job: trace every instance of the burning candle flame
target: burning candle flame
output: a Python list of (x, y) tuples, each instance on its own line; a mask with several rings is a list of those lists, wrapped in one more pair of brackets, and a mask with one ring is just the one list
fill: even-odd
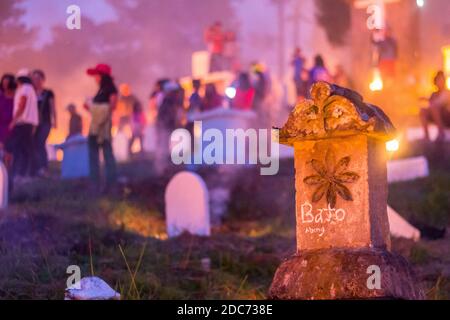
[(386, 143), (386, 150), (389, 152), (393, 152), (398, 151), (399, 147), (399, 141), (396, 139), (394, 139), (387, 142)]
[(383, 81), (380, 73), (378, 69), (376, 69), (374, 70), (373, 79), (371, 83), (370, 83), (369, 87), (371, 91), (381, 91), (383, 88)]

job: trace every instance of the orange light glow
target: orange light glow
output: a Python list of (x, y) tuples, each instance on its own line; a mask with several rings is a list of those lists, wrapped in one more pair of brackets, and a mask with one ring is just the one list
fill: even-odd
[(399, 140), (395, 139), (386, 142), (386, 150), (389, 152), (394, 152), (399, 150)]
[(374, 69), (373, 78), (372, 82), (370, 83), (369, 87), (371, 91), (381, 91), (383, 88), (383, 81), (379, 70), (378, 69)]
[(442, 48), (444, 64), (444, 71), (447, 76), (447, 82), (446, 80), (447, 87), (450, 91), (450, 45), (449, 45)]

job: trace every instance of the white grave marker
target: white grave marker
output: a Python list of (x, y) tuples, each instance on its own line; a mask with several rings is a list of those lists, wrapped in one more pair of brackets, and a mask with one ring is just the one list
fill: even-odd
[(4, 164), (0, 160), (0, 209), (4, 209), (7, 208), (8, 204), (8, 173), (6, 168)]
[(388, 205), (387, 210), (390, 228), (390, 232), (392, 236), (404, 238), (411, 239), (417, 242), (421, 236), (420, 231), (407, 222), (404, 218)]
[(169, 237), (175, 237), (186, 231), (194, 235), (205, 236), (210, 236), (209, 194), (205, 182), (197, 174), (185, 171), (177, 174), (170, 181), (166, 189), (165, 195), (166, 217), (167, 231)]
[(415, 157), (388, 161), (387, 166), (387, 174), (389, 183), (414, 180), (414, 179), (428, 177), (429, 173), (428, 161), (424, 156), (418, 156), (420, 157)]
[(152, 153), (156, 151), (157, 147), (157, 142), (156, 137), (157, 139), (157, 134), (156, 129), (154, 125), (147, 125), (145, 129), (144, 130), (144, 136), (142, 149), (146, 152), (148, 153)]
[(113, 151), (115, 158), (117, 162), (127, 162), (129, 159), (129, 139), (125, 133), (121, 131), (118, 131), (116, 135), (114, 136), (113, 141)]

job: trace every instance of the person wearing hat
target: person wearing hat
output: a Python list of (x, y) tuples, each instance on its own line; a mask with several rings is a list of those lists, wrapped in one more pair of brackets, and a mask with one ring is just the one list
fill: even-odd
[(106, 178), (106, 190), (116, 182), (116, 163), (112, 148), (112, 138), (111, 134), (112, 122), (112, 113), (115, 108), (117, 101), (117, 95), (118, 91), (114, 83), (111, 73), (111, 66), (104, 64), (99, 64), (95, 67), (87, 70), (87, 74), (93, 76), (98, 86), (98, 90), (91, 103), (85, 104), (85, 108), (89, 110), (91, 114), (91, 120), (88, 140), (89, 148), (90, 170), (91, 179), (98, 187), (100, 184), (100, 168), (99, 151), (102, 150), (105, 164)]
[(30, 173), (34, 148), (33, 143), (33, 137), (34, 131), (39, 122), (37, 97), (34, 89), (31, 83), (30, 74), (27, 69), (22, 69), (16, 74), (18, 86), (14, 97), (13, 118), (10, 124), (11, 133), (6, 144), (6, 150), (13, 155), (12, 174), (13, 178), (22, 179), (28, 177)]

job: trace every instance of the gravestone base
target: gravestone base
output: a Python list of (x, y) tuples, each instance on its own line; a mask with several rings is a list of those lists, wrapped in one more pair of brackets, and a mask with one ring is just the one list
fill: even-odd
[[(341, 299), (392, 299), (421, 300), (425, 298), (422, 290), (418, 287), (414, 274), (408, 262), (402, 257), (385, 250), (368, 248), (356, 249), (333, 248), (329, 249), (306, 250), (302, 251), (283, 262), (277, 270), (269, 292), (269, 299), (276, 300), (302, 300)], [(367, 269), (373, 265), (378, 266), (381, 271), (380, 289), (368, 289), (368, 280), (374, 273)], [(370, 284), (374, 283), (369, 280)]]

